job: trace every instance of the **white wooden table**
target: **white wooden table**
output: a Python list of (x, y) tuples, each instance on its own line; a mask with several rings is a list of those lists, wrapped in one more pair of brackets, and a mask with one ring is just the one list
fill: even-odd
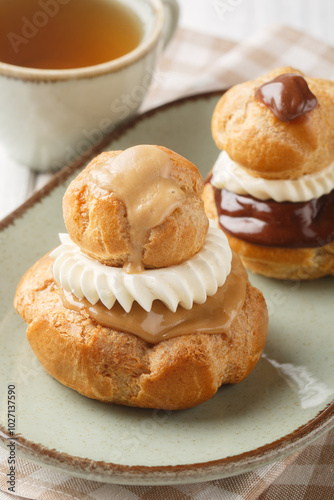
[[(334, 13), (334, 2), (330, 0), (179, 0), (181, 10), (180, 23), (182, 27), (200, 31), (209, 34), (237, 41), (241, 41), (261, 29), (271, 24), (285, 24), (304, 31), (334, 46), (334, 31), (333, 27)], [(18, 206), (37, 189), (41, 187), (51, 178), (53, 174), (37, 174), (29, 170), (25, 166), (16, 164), (4, 155), (0, 149), (0, 219), (4, 217)]]

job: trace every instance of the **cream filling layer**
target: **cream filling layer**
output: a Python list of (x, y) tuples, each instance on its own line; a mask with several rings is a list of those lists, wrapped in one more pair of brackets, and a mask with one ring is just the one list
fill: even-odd
[(86, 298), (93, 305), (100, 301), (110, 310), (116, 301), (121, 305), (126, 312), (130, 311), (135, 301), (145, 310), (150, 311), (152, 307), (152, 302), (157, 299), (164, 303), (174, 313), (179, 305), (187, 309), (191, 309), (194, 303), (202, 304), (206, 301), (207, 297), (215, 294), (218, 288), (224, 284), (231, 270), (232, 253), (225, 235), (216, 225), (214, 221), (210, 221), (208, 233), (203, 247), (197, 254), (184, 263), (166, 268), (148, 270), (135, 274), (129, 274), (124, 269), (104, 265), (84, 255), (66, 233), (59, 235), (61, 243), (50, 255), (55, 261), (53, 267), (54, 278), (62, 287), (65, 291), (73, 293), (78, 299)]
[(319, 197), (330, 192), (334, 189), (334, 162), (321, 171), (313, 174), (305, 175), (295, 180), (271, 180), (252, 176), (239, 164), (231, 159), (224, 150), (219, 155), (217, 160), (213, 168), (211, 183), (218, 189), (226, 189), (237, 194), (243, 195), (250, 195), (261, 200), (266, 200), (271, 199), (278, 202), (305, 202)]

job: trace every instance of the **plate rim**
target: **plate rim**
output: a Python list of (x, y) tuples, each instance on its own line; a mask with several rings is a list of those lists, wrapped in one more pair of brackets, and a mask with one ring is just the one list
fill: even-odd
[[(125, 477), (125, 484), (151, 484), (146, 482), (155, 479), (159, 480), (154, 484), (171, 484), (175, 479), (175, 483), (203, 481), (211, 478), (226, 477), (252, 470), (290, 455), (303, 448), (330, 430), (334, 425), (334, 400), (329, 403), (310, 420), (293, 431), (272, 442), (240, 454), (209, 461), (189, 464), (147, 466), (139, 465), (125, 465), (79, 457), (48, 448), (41, 444), (30, 441), (20, 434), (11, 437), (6, 429), (0, 424), (0, 447), (6, 446), (9, 440), (13, 440), (18, 446), (18, 453), (22, 453), (27, 459), (53, 467), (73, 475), (90, 472), (101, 477), (92, 477), (92, 479), (117, 483), (124, 482)], [(0, 221), (0, 233), (11, 225), (27, 211), (43, 200), (56, 188), (62, 184), (73, 174), (81, 168), (97, 154), (101, 152), (104, 148), (143, 121), (159, 113), (187, 103), (223, 96), (227, 89), (222, 89), (183, 97), (153, 108), (124, 123), (108, 134), (99, 142), (69, 164), (64, 166), (46, 185), (31, 196), (15, 210)]]
[[(2, 447), (10, 441), (14, 441), (18, 447), (17, 451), (32, 461), (56, 468), (71, 474), (92, 472), (100, 476), (97, 480), (105, 480), (113, 476), (115, 484), (118, 479), (126, 478), (134, 480), (139, 479), (150, 480), (161, 479), (157, 484), (171, 484), (171, 479), (175, 479), (177, 483), (182, 482), (182, 474), (186, 475), (188, 482), (196, 482), (219, 477), (221, 478), (239, 474), (255, 469), (291, 455), (307, 446), (334, 427), (334, 401), (332, 401), (312, 419), (288, 434), (274, 441), (243, 453), (205, 462), (199, 462), (188, 464), (157, 466), (127, 465), (89, 459), (76, 456), (45, 447), (39, 443), (32, 442), (25, 438), (19, 433), (11, 437), (6, 429), (0, 424), (0, 443)], [(132, 481), (126, 481), (126, 484), (136, 484)], [(300, 442), (299, 446), (294, 446), (296, 442)], [(149, 484), (141, 481), (137, 484)]]

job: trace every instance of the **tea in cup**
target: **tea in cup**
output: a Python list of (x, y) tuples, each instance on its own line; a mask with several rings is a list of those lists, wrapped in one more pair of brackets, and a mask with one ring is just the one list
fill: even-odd
[(21, 2), (10, 0), (0, 0), (0, 143), (10, 157), (20, 163), (39, 171), (59, 168), (83, 153), (119, 124), (135, 114), (143, 100), (155, 71), (158, 56), (176, 28), (178, 17), (178, 6), (175, 0), (29, 0)]

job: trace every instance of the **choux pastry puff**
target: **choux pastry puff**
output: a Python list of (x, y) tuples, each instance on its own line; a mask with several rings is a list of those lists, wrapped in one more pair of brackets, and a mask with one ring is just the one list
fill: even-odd
[(207, 214), (216, 221), (226, 234), (232, 247), (239, 255), (246, 268), (256, 273), (280, 279), (306, 280), (334, 274), (334, 82), (307, 77), (295, 69), (284, 66), (254, 80), (234, 86), (222, 96), (215, 109), (212, 120), (212, 133), (217, 146), (222, 150), (207, 180), (203, 195)]
[(39, 260), (21, 279), (15, 297), (15, 308), (28, 324), (27, 338), (35, 354), (46, 371), (61, 383), (88, 397), (104, 402), (139, 407), (167, 409), (183, 409), (195, 406), (212, 397), (223, 383), (239, 383), (250, 373), (258, 361), (265, 345), (268, 321), (267, 308), (262, 294), (249, 283), (245, 270), (238, 256), (231, 250), (225, 235), (206, 215), (202, 198), (203, 182), (196, 166), (174, 152), (161, 146), (141, 145), (121, 151), (111, 151), (100, 154), (70, 183), (63, 200), (63, 214), (68, 233), (60, 235), (61, 245)]

